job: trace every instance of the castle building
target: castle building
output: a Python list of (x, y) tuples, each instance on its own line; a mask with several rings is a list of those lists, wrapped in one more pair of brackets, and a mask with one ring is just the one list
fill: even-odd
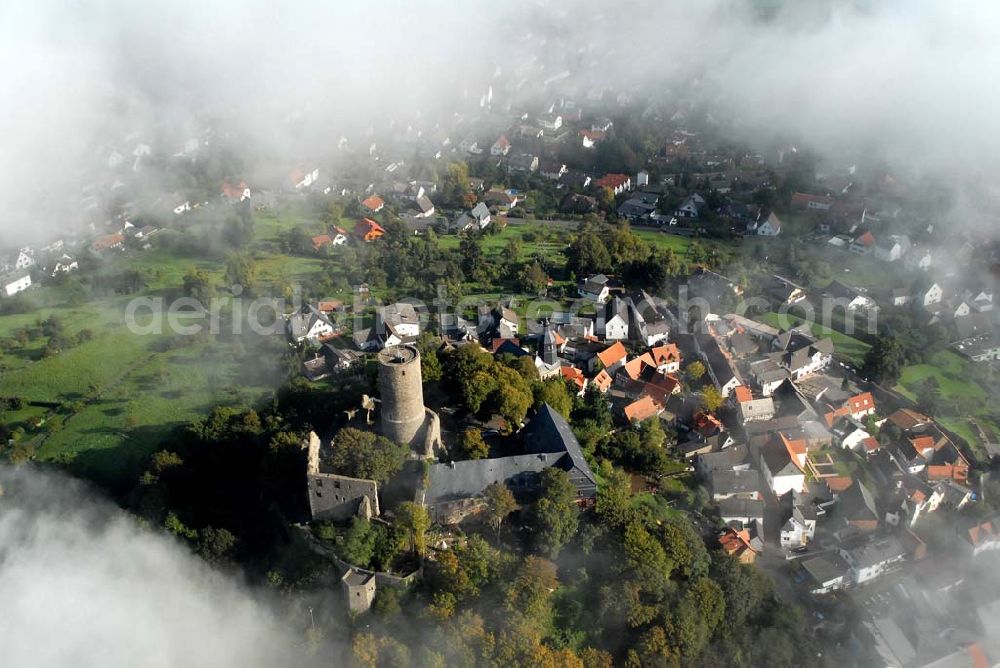
[(387, 348), (378, 354), (378, 381), (381, 403), (379, 418), (379, 432), (395, 442), (408, 444), (426, 457), (431, 457), (435, 447), (441, 446), (440, 421), (436, 413), (426, 408), (423, 403), (422, 380), (420, 356), (418, 349), (412, 345), (401, 345)]

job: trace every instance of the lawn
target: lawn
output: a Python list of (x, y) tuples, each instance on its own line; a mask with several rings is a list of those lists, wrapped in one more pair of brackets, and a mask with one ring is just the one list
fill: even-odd
[[(870, 345), (864, 342), (816, 323), (810, 323), (810, 330), (816, 336), (830, 338), (834, 345), (836, 355), (844, 358), (856, 367), (861, 365)], [(759, 321), (780, 329), (785, 329), (802, 324), (804, 320), (800, 317), (789, 314), (781, 314), (772, 312), (754, 317)]]
[(908, 285), (910, 281), (901, 262), (889, 263), (878, 260), (871, 256), (859, 255), (824, 244), (818, 247), (812, 246), (805, 252), (806, 260), (829, 263), (831, 270), (831, 281), (836, 280), (852, 287), (868, 290), (873, 286), (883, 286), (894, 287), (893, 281), (898, 280), (898, 285)]
[(981, 400), (986, 398), (986, 391), (971, 379), (970, 363), (959, 355), (951, 351), (943, 351), (933, 356), (928, 364), (910, 365), (904, 368), (899, 383), (895, 389), (912, 400), (916, 400), (918, 390), (925, 380), (932, 377), (937, 381), (942, 399), (948, 400), (965, 399)]
[[(151, 249), (131, 251), (115, 258), (102, 269), (107, 274), (133, 269), (141, 271), (147, 288), (137, 295), (90, 298), (86, 303), (75, 304), (71, 297), (80, 292), (72, 286), (39, 286), (26, 293), (38, 308), (28, 313), (0, 316), (0, 338), (8, 339), (54, 314), (62, 321), (67, 338), (89, 328), (94, 337), (48, 358), (41, 356), (48, 339), (42, 336), (0, 354), (0, 395), (18, 396), (26, 401), (58, 403), (58, 409), (32, 406), (0, 416), (9, 427), (25, 429), (24, 441), (40, 460), (65, 462), (81, 475), (121, 489), (134, 481), (149, 454), (159, 448), (174, 429), (205, 415), (212, 406), (223, 404), (240, 406), (253, 405), (285, 378), (283, 344), (274, 340), (218, 338), (212, 341), (175, 336), (166, 326), (163, 332), (144, 335), (134, 333), (126, 327), (126, 306), (136, 297), (159, 297), (179, 293), (184, 273), (193, 266), (208, 270), (221, 285), (225, 265), (221, 260), (185, 257), (154, 245)], [(297, 223), (297, 218), (263, 218), (254, 248), (261, 282), (308, 281), (322, 271), (323, 259), (282, 256), (268, 250), (279, 231)]]
[[(507, 225), (498, 233), (486, 234), (481, 237), (481, 244), (484, 252), (488, 257), (499, 258), (510, 241), (516, 239), (522, 242), (522, 256), (529, 257), (540, 254), (553, 264), (562, 265), (565, 261), (564, 251), (570, 242), (571, 230), (554, 226), (548, 226), (543, 222), (533, 222), (525, 224)], [(454, 235), (438, 236), (439, 247), (446, 249), (455, 249), (461, 245), (461, 237)]]

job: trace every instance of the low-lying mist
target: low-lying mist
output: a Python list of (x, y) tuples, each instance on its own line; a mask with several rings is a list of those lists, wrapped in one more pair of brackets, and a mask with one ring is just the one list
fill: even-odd
[(276, 619), (270, 608), (235, 580), (211, 570), (172, 539), (145, 529), (82, 484), (67, 477), (27, 468), (0, 467), (0, 619), (0, 666), (243, 666), (308, 665), (316, 660), (307, 650), (304, 634), (296, 634)]

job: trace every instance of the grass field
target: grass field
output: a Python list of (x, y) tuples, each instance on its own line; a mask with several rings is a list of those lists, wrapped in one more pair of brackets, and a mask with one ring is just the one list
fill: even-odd
[(932, 357), (929, 364), (912, 365), (905, 367), (898, 385), (895, 389), (909, 398), (915, 400), (920, 386), (925, 380), (932, 377), (936, 379), (943, 399), (986, 399), (986, 391), (971, 379), (970, 363), (959, 355), (951, 351), (942, 351)]
[[(814, 335), (821, 337), (829, 337), (834, 344), (835, 354), (846, 359), (855, 366), (859, 366), (871, 345), (864, 342), (816, 323), (810, 323), (810, 329)], [(770, 312), (754, 318), (768, 325), (782, 329), (800, 325), (804, 322), (802, 318), (788, 314), (782, 314)]]
[[(94, 337), (48, 358), (41, 356), (48, 339), (43, 336), (0, 352), (0, 395), (21, 397), (24, 401), (52, 403), (55, 407), (30, 406), (0, 416), (10, 428), (25, 431), (20, 442), (32, 449), (39, 460), (64, 462), (76, 472), (112, 487), (123, 487), (134, 481), (149, 454), (159, 448), (175, 429), (205, 415), (215, 405), (245, 406), (257, 402), (284, 379), (283, 341), (250, 336), (178, 337), (166, 328), (161, 333), (138, 335), (126, 328), (126, 306), (134, 297), (164, 297), (179, 293), (184, 273), (194, 266), (208, 271), (221, 286), (224, 270), (222, 260), (184, 257), (155, 246), (143, 251), (129, 251), (108, 263), (101, 271), (111, 273), (134, 269), (142, 273), (146, 288), (138, 295), (95, 298), (80, 304), (72, 303), (73, 287), (41, 285), (26, 293), (38, 308), (28, 313), (0, 316), (0, 339), (7, 339), (55, 314), (63, 324), (67, 338), (87, 328)], [(261, 282), (307, 281), (318, 274), (324, 264), (321, 259), (277, 255), (272, 250), (279, 231), (302, 221), (293, 217), (263, 218), (254, 247)]]

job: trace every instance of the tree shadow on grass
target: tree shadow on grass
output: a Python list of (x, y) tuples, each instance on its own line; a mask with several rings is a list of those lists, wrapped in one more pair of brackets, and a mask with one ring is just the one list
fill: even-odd
[[(90, 481), (109, 492), (114, 497), (120, 500), (132, 489), (145, 469), (150, 456), (161, 448), (183, 427), (183, 423), (169, 423), (171, 424), (136, 428), (128, 431), (120, 444), (112, 447), (90, 449), (79, 452), (68, 468), (72, 474)], [(86, 429), (85, 433), (98, 434), (121, 433), (119, 429), (105, 428)]]

